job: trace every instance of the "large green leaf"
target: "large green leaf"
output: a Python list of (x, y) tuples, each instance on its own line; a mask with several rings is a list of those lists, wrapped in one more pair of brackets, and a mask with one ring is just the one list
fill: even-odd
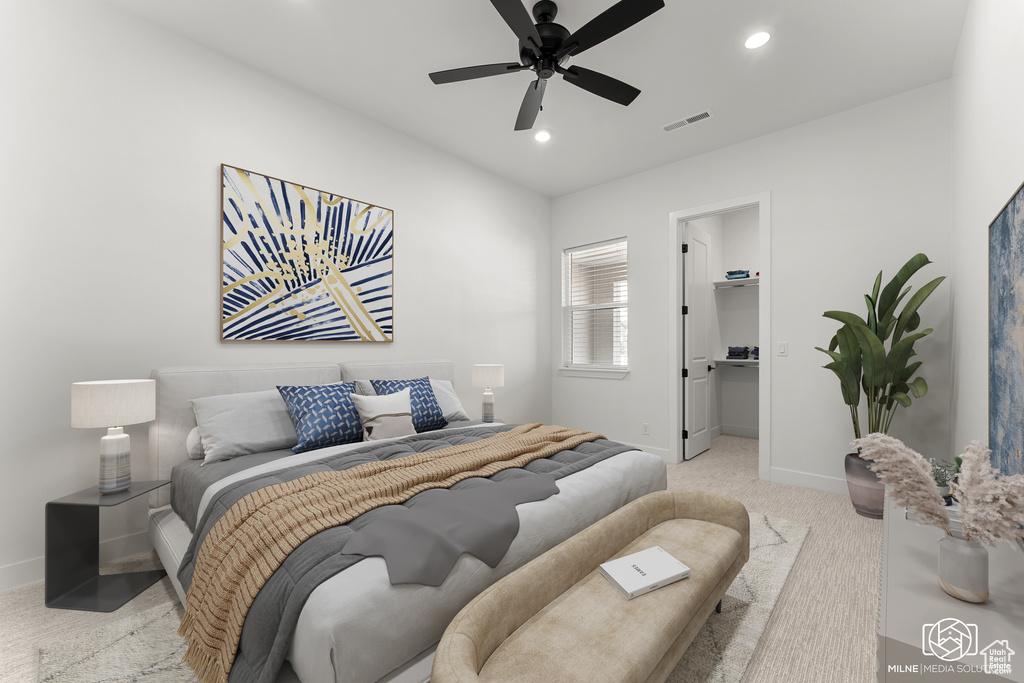
[(886, 383), (886, 353), (883, 344), (873, 332), (864, 325), (851, 326), (861, 350), (863, 381), (866, 386), (877, 388)]
[(895, 312), (898, 308), (899, 304), (909, 293), (913, 287), (907, 286), (899, 295), (886, 314), (879, 314), (879, 320), (878, 324), (879, 328), (883, 333), (880, 337), (884, 342), (888, 339), (896, 325), (896, 317)]
[(910, 335), (892, 344), (891, 348), (887, 355), (887, 368), (890, 381), (895, 381), (903, 378), (903, 372), (909, 359), (917, 354), (913, 348), (914, 344), (920, 339), (927, 336), (933, 332), (932, 327), (927, 329)]
[[(906, 366), (902, 374), (903, 375), (897, 379), (905, 383), (910, 380), (922, 364), (921, 360)], [(916, 355), (916, 351), (910, 356)]]
[(875, 311), (875, 303), (869, 296), (865, 295), (865, 300), (867, 304), (868, 313), (867, 326), (871, 331), (877, 335), (877, 323)]
[(859, 405), (860, 399), (860, 385), (862, 374), (862, 360), (860, 348), (856, 336), (850, 327), (846, 326), (837, 331), (838, 346), (842, 362), (845, 367), (844, 378), (844, 385), (854, 401), (847, 405)]
[(842, 311), (826, 311), (823, 315), (823, 317), (834, 319), (846, 325), (854, 326), (858, 325), (866, 327), (867, 323), (866, 321), (855, 314)]
[(827, 354), (836, 362), (842, 362), (842, 358), (841, 354), (833, 350), (827, 350), (820, 347), (815, 347), (815, 349)]
[(916, 398), (920, 398), (927, 394), (928, 388), (926, 380), (922, 377), (918, 377), (911, 382), (909, 384), (911, 391)]
[(900, 314), (898, 320), (896, 327), (893, 333), (893, 344), (899, 341), (911, 320), (914, 316), (919, 308), (935, 289), (945, 278), (945, 276), (940, 276), (923, 286), (916, 292), (911, 297)]
[(905, 393), (900, 392), (896, 392), (891, 395), (890, 400), (897, 402), (904, 407), (909, 407), (911, 404), (911, 400), (909, 396)]
[(871, 299), (873, 303), (878, 302), (879, 292), (880, 286), (883, 273), (879, 271), (874, 283), (872, 290)]
[(931, 262), (925, 254), (919, 253), (909, 259), (906, 263), (886, 286), (882, 293), (878, 302), (878, 311), (881, 318), (885, 319), (895, 309), (897, 293), (902, 289), (917, 270)]

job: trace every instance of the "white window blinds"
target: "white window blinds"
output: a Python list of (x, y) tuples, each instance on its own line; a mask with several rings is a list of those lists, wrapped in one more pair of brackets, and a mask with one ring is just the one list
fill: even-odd
[(564, 282), (563, 313), (564, 362), (567, 367), (602, 368), (623, 368), (628, 366), (628, 292), (627, 241), (622, 239), (613, 241), (567, 249), (563, 254), (563, 278)]

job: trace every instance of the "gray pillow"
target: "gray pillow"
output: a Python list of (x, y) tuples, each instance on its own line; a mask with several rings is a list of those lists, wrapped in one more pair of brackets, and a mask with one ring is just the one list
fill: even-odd
[(452, 382), (445, 380), (430, 378), (430, 384), (446, 421), (449, 422), (470, 419), (463, 407), (458, 396), (455, 392)]
[(242, 455), (289, 448), (297, 444), (296, 431), (284, 401), (276, 388), (266, 391), (231, 394), (192, 399), (190, 403), (195, 413), (206, 464)]

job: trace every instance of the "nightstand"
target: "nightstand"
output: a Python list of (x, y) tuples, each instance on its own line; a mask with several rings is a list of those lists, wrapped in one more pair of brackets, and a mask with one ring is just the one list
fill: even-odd
[(163, 569), (108, 575), (99, 575), (99, 508), (118, 505), (169, 484), (169, 480), (133, 482), (129, 489), (111, 494), (101, 494), (96, 486), (47, 503), (45, 507), (45, 606), (55, 608), (107, 612), (113, 612), (164, 577), (166, 573)]

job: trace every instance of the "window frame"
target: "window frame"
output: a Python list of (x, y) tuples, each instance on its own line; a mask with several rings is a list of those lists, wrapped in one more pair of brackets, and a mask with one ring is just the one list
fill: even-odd
[[(561, 260), (562, 292), (561, 300), (562, 355), (558, 374), (564, 376), (609, 378), (625, 378), (629, 373), (628, 350), (626, 354), (626, 365), (595, 364), (572, 364), (573, 339), (572, 318), (574, 311), (621, 309), (626, 313), (626, 325), (625, 336), (628, 348), (629, 326), (629, 294), (628, 289), (629, 275), (628, 238), (624, 236), (612, 239), (569, 247), (562, 250)], [(626, 276), (626, 301), (619, 303), (604, 303), (571, 305), (572, 280), (571, 263), (572, 256), (578, 252), (594, 250), (622, 243), (625, 254)]]

